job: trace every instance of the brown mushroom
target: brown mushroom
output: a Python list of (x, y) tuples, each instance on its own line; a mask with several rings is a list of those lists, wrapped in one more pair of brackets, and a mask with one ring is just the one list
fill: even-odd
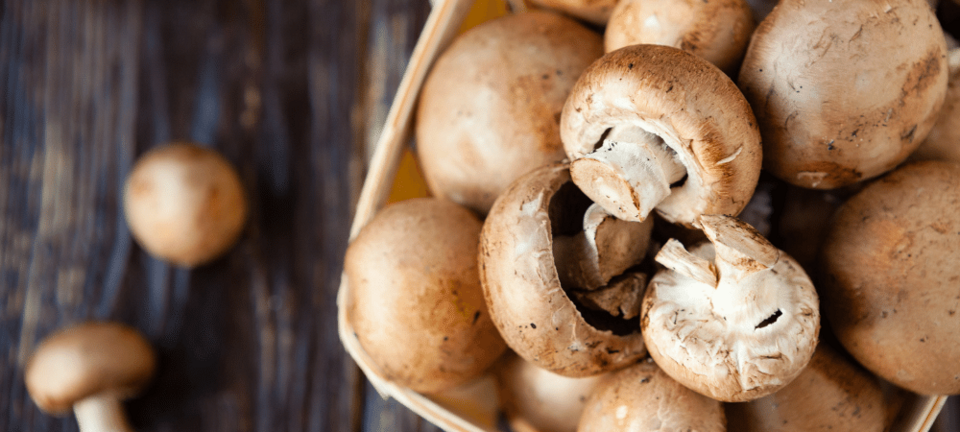
[(745, 0), (718, 0), (706, 2), (701, 0), (620, 0), (613, 12), (604, 33), (604, 46), (607, 53), (629, 45), (642, 44), (653, 44), (670, 46), (684, 50), (705, 59), (727, 73), (732, 73), (738, 68), (748, 45), (749, 38), (756, 25), (753, 19), (751, 8)]
[(150, 344), (135, 330), (121, 324), (106, 322), (91, 322), (64, 329), (45, 339), (28, 361), (25, 372), (26, 386), (32, 398), (41, 410), (51, 414), (59, 415), (73, 409), (82, 432), (132, 432), (123, 412), (121, 401), (136, 395), (144, 388), (153, 376), (156, 366), (156, 356)]
[(596, 25), (602, 25), (606, 24), (618, 0), (527, 0), (532, 4), (562, 12)]
[(350, 288), (346, 301), (347, 316), (363, 348), (387, 379), (419, 392), (435, 393), (457, 386), (481, 375), (504, 351), (506, 346), (490, 320), (481, 288), (477, 265), (477, 252), (481, 223), (470, 211), (449, 201), (431, 198), (423, 198), (399, 202), (383, 209), (360, 232), (347, 249), (344, 265)]
[(755, 30), (737, 81), (754, 110), (763, 136), (764, 168), (781, 179), (800, 187), (831, 189), (878, 176), (900, 164), (924, 140), (934, 123), (943, 102), (947, 83), (946, 44), (939, 24), (926, 0), (869, 0), (865, 1), (783, 0)]
[(950, 73), (945, 101), (942, 107), (937, 120), (926, 139), (909, 158), (912, 160), (939, 160), (955, 162), (960, 162), (960, 125), (958, 121), (960, 117), (960, 51), (955, 40), (948, 38), (948, 46), (954, 45), (949, 53), (948, 59)]
[(677, 240), (668, 241), (656, 256), (656, 260), (667, 268), (652, 278), (643, 302), (641, 328), (648, 351), (668, 375), (697, 392), (718, 400), (729, 402), (752, 400), (774, 392), (791, 382), (808, 363), (817, 344), (820, 326), (818, 300), (812, 282), (794, 260), (771, 244), (751, 227), (733, 217), (705, 215), (699, 221), (711, 243), (703, 243), (687, 251)]
[(650, 359), (610, 375), (600, 384), (588, 401), (580, 420), (578, 432), (607, 432), (611, 431), (626, 432), (690, 431), (705, 432), (726, 432), (726, 419), (721, 403), (693, 392), (667, 375)]
[(821, 253), (821, 264), (825, 276), (820, 292), (824, 300), (825, 312), (840, 342), (866, 368), (896, 385), (914, 392), (927, 395), (960, 393), (960, 295), (957, 282), (960, 278), (960, 226), (960, 164), (927, 161), (904, 166), (871, 184), (841, 206), (834, 218)]
[(825, 344), (819, 344), (809, 364), (795, 380), (775, 393), (750, 402), (725, 405), (730, 429), (739, 432), (817, 432), (840, 431), (884, 432), (888, 425), (884, 395), (878, 379), (858, 365)]
[(760, 136), (748, 104), (730, 79), (709, 62), (676, 48), (652, 45), (633, 45), (607, 54), (595, 63), (581, 76), (566, 103), (561, 119), (561, 136), (571, 164), (571, 176), (580, 189), (595, 202), (620, 219), (632, 221), (644, 220), (654, 208), (668, 221), (691, 226), (700, 214), (737, 214), (748, 202), (759, 178), (761, 161)]
[(485, 215), (498, 195), (518, 177), (541, 166), (562, 160), (564, 155), (559, 135), (559, 114), (573, 84), (584, 69), (602, 54), (602, 40), (599, 35), (568, 18), (548, 12), (533, 12), (507, 16), (481, 24), (460, 36), (438, 59), (426, 80), (420, 97), (416, 122), (417, 152), (427, 185), (434, 194), (454, 201)]
[[(643, 284), (626, 283), (633, 288), (613, 294), (614, 301), (595, 299), (606, 306), (595, 307), (616, 313), (592, 309), (571, 298), (569, 293), (584, 287), (563, 286), (559, 273), (554, 245), (557, 237), (572, 236), (584, 230), (583, 223), (585, 211), (593, 204), (571, 183), (567, 164), (556, 164), (539, 169), (520, 178), (498, 198), (483, 226), (480, 250), (481, 279), (491, 316), (508, 345), (524, 359), (546, 370), (568, 377), (581, 377), (599, 374), (625, 366), (645, 355), (637, 317), (630, 319), (615, 315), (637, 308), (641, 295)], [(632, 240), (624, 244), (645, 242), (651, 227), (641, 227), (637, 230), (624, 230)], [(599, 251), (599, 256), (617, 256), (623, 252)], [(629, 261), (640, 262), (646, 251), (633, 251), (641, 255)], [(603, 284), (615, 285), (619, 278), (614, 277)], [(604, 286), (592, 291), (603, 292)], [(618, 241), (607, 245), (623, 244)]]
[(582, 378), (570, 378), (555, 374), (535, 366), (516, 355), (506, 356), (496, 371), (498, 390), (502, 408), (513, 432), (575, 432), (586, 402), (605, 375), (599, 375)]
[(129, 175), (124, 186), (124, 209), (127, 223), (134, 238), (150, 254), (184, 267), (194, 267), (208, 262), (220, 256), (236, 242), (246, 221), (247, 204), (239, 176), (229, 162), (213, 150), (186, 143), (175, 143), (154, 149), (140, 158)]

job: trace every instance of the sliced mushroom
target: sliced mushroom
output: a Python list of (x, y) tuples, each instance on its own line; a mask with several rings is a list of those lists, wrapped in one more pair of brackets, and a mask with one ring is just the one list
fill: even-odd
[(573, 20), (554, 13), (540, 11), (506, 16), (482, 24), (459, 36), (438, 59), (426, 80), (419, 101), (416, 122), (417, 153), (426, 183), (434, 194), (464, 205), (480, 214), (486, 214), (499, 194), (520, 176), (541, 166), (563, 160), (564, 154), (559, 135), (559, 115), (566, 99), (577, 78), (588, 65), (602, 55), (602, 37)]
[[(583, 214), (591, 204), (571, 182), (566, 163), (541, 168), (522, 177), (507, 189), (496, 202), (484, 224), (480, 249), (481, 278), (490, 314), (508, 345), (523, 358), (546, 370), (569, 377), (584, 377), (620, 368), (635, 361), (646, 354), (639, 331), (638, 319), (627, 320), (577, 305), (568, 295), (561, 283), (554, 255), (554, 236), (573, 235), (582, 228)], [(601, 248), (598, 256), (606, 256)], [(639, 231), (649, 233), (649, 227)]]
[(737, 214), (748, 202), (759, 178), (761, 161), (760, 135), (748, 104), (732, 81), (707, 61), (675, 48), (651, 45), (634, 45), (609, 53), (589, 67), (579, 79), (564, 107), (561, 119), (561, 137), (571, 164), (571, 177), (585, 194), (618, 218), (630, 221), (643, 221), (654, 208), (668, 221), (691, 226), (700, 214)]
[(733, 217), (705, 215), (698, 219), (711, 243), (703, 243), (688, 251), (676, 242), (667, 243), (655, 259), (667, 268), (658, 272), (649, 285), (643, 302), (641, 329), (650, 354), (671, 377), (697, 392), (718, 400), (730, 402), (752, 400), (771, 393), (791, 382), (808, 363), (817, 344), (820, 325), (817, 295), (811, 281), (795, 261), (770, 243), (749, 226)]
[(344, 263), (344, 272), (351, 286), (346, 301), (347, 315), (362, 346), (386, 378), (398, 384), (422, 393), (438, 393), (479, 377), (507, 348), (491, 321), (480, 285), (477, 252), (481, 223), (469, 210), (449, 201), (431, 198), (422, 198), (398, 202), (381, 210), (348, 247)]
[(946, 43), (940, 25), (926, 0), (853, 1), (803, 0), (783, 0), (756, 29), (741, 68), (738, 83), (754, 110), (763, 136), (764, 169), (793, 185), (809, 188), (833, 189), (877, 176), (896, 167), (924, 140), (937, 118), (947, 87)]
[(581, 432), (607, 432), (611, 431), (634, 432), (687, 431), (708, 432), (726, 432), (726, 418), (721, 403), (695, 393), (682, 385), (663, 372), (654, 362), (648, 359), (609, 376), (600, 384), (588, 401), (577, 430)]
[(824, 310), (837, 337), (846, 349), (866, 368), (896, 385), (916, 393), (929, 395), (960, 394), (960, 296), (960, 200), (960, 164), (928, 161), (906, 165), (869, 185), (841, 206), (826, 237), (820, 258), (824, 276), (820, 292), (824, 299)]
[(809, 364), (795, 380), (775, 393), (750, 402), (726, 405), (726, 410), (730, 424), (730, 429), (739, 432), (821, 432), (844, 431), (883, 432), (888, 426), (885, 400), (879, 381), (876, 377), (825, 344), (819, 344)]
[(684, 50), (703, 58), (728, 73), (734, 72), (739, 66), (747, 47), (750, 36), (756, 26), (749, 4), (744, 0), (717, 0), (713, 1), (691, 0), (620, 0), (613, 12), (604, 33), (605, 52), (610, 52), (629, 45), (642, 44), (653, 44), (670, 46)]
[(516, 355), (508, 355), (499, 363), (496, 372), (498, 390), (503, 410), (513, 432), (575, 432), (586, 402), (606, 375), (600, 375), (582, 378), (570, 378), (555, 374), (535, 366)]
[(45, 339), (29, 360), (25, 372), (26, 387), (39, 408), (48, 413), (59, 415), (73, 409), (82, 432), (133, 432), (123, 412), (122, 400), (137, 396), (150, 381), (156, 368), (156, 355), (152, 347), (137, 331), (122, 324), (106, 322), (91, 322), (64, 329)]

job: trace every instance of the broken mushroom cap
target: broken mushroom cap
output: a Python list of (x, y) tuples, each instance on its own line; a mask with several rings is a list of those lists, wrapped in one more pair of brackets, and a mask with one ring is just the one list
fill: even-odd
[(726, 405), (731, 430), (739, 432), (817, 432), (842, 431), (883, 432), (888, 425), (885, 398), (878, 379), (858, 365), (825, 344), (819, 344), (809, 364), (795, 380), (775, 393), (750, 402)]
[(482, 293), (477, 265), (477, 247), (482, 223), (467, 209), (447, 200), (427, 198), (398, 202), (384, 208), (360, 232), (347, 249), (344, 272), (350, 287), (346, 302), (347, 316), (363, 349), (388, 380), (422, 393), (437, 393), (479, 377), (504, 351), (506, 346), (490, 320)]
[(670, 46), (678, 48), (705, 59), (727, 73), (732, 73), (739, 67), (755, 25), (750, 6), (745, 0), (718, 0), (706, 2), (699, 0), (620, 0), (613, 12), (604, 33), (605, 52), (610, 52), (626, 46), (640, 44), (652, 44)]
[(946, 43), (940, 25), (926, 0), (872, 0), (851, 2), (826, 0), (782, 0), (755, 31), (740, 71), (738, 84), (754, 109), (763, 137), (764, 169), (785, 181), (806, 188), (833, 189), (877, 176), (896, 167), (924, 140), (936, 121), (947, 87)]
[(960, 276), (960, 164), (928, 161), (906, 165), (869, 185), (841, 206), (835, 215), (821, 252), (820, 261), (824, 277), (820, 292), (824, 299), (825, 312), (837, 337), (846, 349), (864, 367), (900, 387), (925, 395), (960, 394), (960, 296), (957, 282)]
[(586, 402), (605, 375), (599, 375), (582, 378), (570, 378), (555, 374), (535, 366), (516, 355), (505, 356), (496, 373), (501, 404), (512, 431), (517, 432), (575, 432)]
[[(555, 238), (583, 229), (580, 224), (584, 210), (590, 203), (571, 182), (567, 164), (557, 164), (543, 167), (520, 178), (504, 192), (494, 205), (484, 224), (480, 247), (481, 278), (485, 296), (493, 321), (509, 346), (524, 359), (546, 370), (568, 377), (585, 377), (620, 368), (646, 355), (636, 316), (632, 320), (577, 305), (565, 291), (583, 287), (564, 287), (559, 276), (554, 246)], [(630, 288), (604, 309), (615, 311), (629, 308), (630, 299), (635, 298), (638, 309), (644, 284), (628, 284)], [(650, 227), (639, 230), (641, 238), (644, 230), (649, 237)]]
[(618, 0), (527, 0), (532, 4), (559, 11), (572, 16), (596, 25), (605, 25), (608, 21), (613, 10), (616, 5)]
[(123, 416), (120, 401), (137, 395), (150, 381), (156, 368), (156, 354), (150, 345), (137, 331), (122, 324), (107, 322), (90, 322), (62, 330), (46, 338), (28, 360), (25, 372), (25, 383), (30, 395), (41, 410), (53, 414), (62, 414), (72, 409), (76, 411), (78, 421), (84, 431), (104, 431), (98, 425), (111, 424), (124, 430), (129, 429)]
[(153, 149), (139, 159), (124, 184), (124, 209), (127, 223), (135, 239), (150, 254), (184, 267), (194, 267), (208, 262), (218, 257), (233, 245), (241, 233), (247, 217), (247, 203), (239, 176), (228, 161), (215, 151), (187, 143), (175, 143)]
[(749, 200), (759, 179), (761, 160), (760, 136), (749, 105), (729, 78), (707, 61), (676, 48), (652, 45), (634, 45), (606, 54), (583, 73), (568, 98), (561, 117), (561, 137), (571, 164), (571, 177), (585, 194), (621, 220), (643, 221), (654, 208), (669, 222), (692, 226), (700, 214), (738, 214)]
[(564, 153), (559, 134), (559, 115), (566, 99), (577, 78), (588, 65), (602, 55), (602, 40), (600, 35), (561, 15), (542, 11), (507, 16), (487, 22), (461, 35), (438, 59), (426, 80), (420, 97), (415, 125), (418, 157), (422, 167), (424, 178), (432, 193), (463, 205), (485, 215), (498, 195), (520, 176), (541, 166), (563, 160)]
[(808, 363), (817, 344), (820, 326), (817, 294), (809, 278), (795, 261), (771, 244), (748, 225), (730, 216), (704, 215), (698, 220), (711, 243), (704, 243), (687, 251), (677, 240), (668, 241), (655, 259), (666, 267), (652, 279), (643, 301), (641, 329), (650, 354), (666, 373), (687, 387), (712, 398), (727, 402), (747, 401), (770, 394), (792, 381)]
[(650, 359), (610, 375), (599, 385), (594, 394), (588, 401), (580, 420), (578, 432), (598, 432), (619, 431), (642, 432), (677, 431), (726, 432), (726, 421), (724, 411), (721, 403), (696, 393), (685, 387), (666, 374)]

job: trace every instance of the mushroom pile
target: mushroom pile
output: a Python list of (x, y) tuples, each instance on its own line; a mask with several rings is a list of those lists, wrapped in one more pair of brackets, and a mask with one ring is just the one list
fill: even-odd
[[(960, 394), (960, 265), (960, 165), (949, 162), (904, 163), (932, 131), (948, 131), (950, 119), (941, 115), (949, 78), (958, 76), (960, 52), (950, 50), (934, 11), (925, 0), (781, 0), (767, 17), (741, 1), (663, 3), (655, 0), (621, 0), (616, 7), (606, 2), (544, 0), (536, 3), (586, 21), (584, 25), (553, 12), (537, 11), (494, 20), (465, 33), (442, 55), (427, 80), (417, 116), (418, 152), (435, 207), (446, 206), (465, 222), (438, 222), (431, 212), (400, 203), (386, 208), (349, 247), (346, 266), (351, 287), (350, 317), (363, 347), (386, 376), (421, 392), (439, 392), (488, 372), (497, 377), (507, 419), (517, 431), (702, 430), (730, 430), (888, 430), (897, 401), (884, 385), (924, 395)], [(433, 248), (454, 235), (420, 232), (461, 226), (470, 247), (434, 253)], [(409, 218), (385, 235), (384, 221), (402, 210)], [(600, 35), (590, 29), (606, 21), (606, 55), (598, 51)], [(421, 283), (402, 272), (435, 272)], [(455, 379), (425, 382), (454, 371), (465, 372)], [(453, 262), (469, 262), (451, 274), (443, 273)]]

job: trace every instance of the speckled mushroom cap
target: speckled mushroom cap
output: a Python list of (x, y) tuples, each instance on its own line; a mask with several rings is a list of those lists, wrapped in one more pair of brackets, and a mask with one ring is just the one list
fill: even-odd
[[(647, 354), (638, 329), (621, 337), (610, 330), (601, 330), (588, 323), (561, 286), (553, 254), (553, 239), (551, 221), (551, 201), (561, 187), (570, 182), (567, 164), (556, 164), (539, 169), (520, 178), (504, 192), (494, 205), (484, 224), (480, 246), (481, 278), (488, 307), (493, 320), (507, 344), (524, 359), (546, 370), (569, 377), (585, 377), (620, 368), (637, 360)], [(562, 211), (554, 206), (553, 211)]]
[(667, 268), (657, 273), (648, 287), (643, 303), (641, 323), (642, 334), (652, 357), (670, 376), (698, 393), (726, 402), (747, 401), (767, 395), (790, 383), (808, 363), (817, 344), (820, 326), (818, 298), (810, 279), (793, 259), (772, 245), (749, 226), (731, 216), (701, 216), (700, 222), (711, 243), (702, 243), (688, 252), (676, 241), (670, 240), (655, 258)]
[(904, 166), (871, 184), (844, 204), (838, 211), (821, 253), (821, 264), (826, 275), (820, 290), (826, 314), (837, 337), (848, 351), (866, 368), (894, 384), (920, 394), (960, 394), (960, 264), (960, 165), (943, 162), (923, 162)]
[(754, 109), (763, 136), (764, 168), (787, 182), (807, 188), (832, 189), (877, 176), (900, 164), (925, 138), (935, 122), (944, 98), (947, 82), (946, 47), (942, 29), (926, 0), (868, 0), (855, 2), (824, 0), (783, 0), (755, 30), (737, 81)]
[(620, 0), (613, 12), (604, 33), (605, 52), (609, 52), (629, 45), (642, 44), (666, 45), (684, 50), (707, 60), (728, 73), (734, 72), (740, 64), (755, 26), (751, 8), (745, 0), (716, 0), (712, 1), (692, 0)]
[(32, 398), (43, 411), (58, 414), (70, 411), (74, 404), (88, 397), (104, 393), (123, 399), (135, 396), (148, 384), (156, 368), (156, 355), (152, 347), (139, 332), (122, 324), (110, 322), (89, 322), (64, 329), (46, 338), (33, 354), (27, 364), (25, 373), (26, 386)]
[(696, 393), (685, 387), (663, 372), (653, 361), (647, 360), (612, 374), (603, 381), (589, 400), (580, 420), (578, 432), (649, 432), (672, 431), (726, 432), (726, 421), (724, 411), (721, 403)]
[(655, 45), (634, 45), (609, 53), (590, 66), (579, 79), (565, 105), (561, 119), (561, 135), (571, 166), (574, 181), (590, 198), (622, 220), (643, 220), (653, 206), (667, 221), (692, 226), (700, 214), (737, 214), (749, 201), (759, 178), (761, 162), (760, 136), (750, 107), (732, 81), (717, 68), (705, 60), (675, 48)]
[(597, 25), (602, 25), (606, 24), (618, 0), (527, 0), (529, 3), (556, 10)]
[(506, 346), (490, 320), (480, 285), (476, 251), (482, 223), (466, 208), (446, 200), (420, 197), (386, 206), (360, 232), (347, 249), (344, 264), (344, 274), (351, 286), (346, 301), (347, 316), (362, 347), (387, 379), (418, 392), (437, 393), (479, 377), (505, 351)]
[(819, 344), (809, 364), (795, 380), (775, 393), (750, 402), (726, 405), (730, 429), (739, 432), (822, 432), (843, 431), (884, 432), (888, 425), (884, 395), (877, 378), (825, 344)]
[(520, 176), (543, 165), (559, 161), (565, 157), (559, 135), (559, 115), (570, 90), (583, 70), (602, 54), (602, 37), (573, 20), (554, 13), (541, 11), (507, 16), (480, 25), (460, 36), (441, 54), (426, 80), (419, 101), (415, 127), (418, 156), (427, 185), (434, 194), (464, 205), (481, 214), (485, 214), (499, 194)]
[(606, 375), (598, 375), (582, 378), (570, 378), (555, 374), (535, 366), (516, 355), (507, 355), (501, 360), (496, 368), (496, 373), (500, 403), (513, 432), (575, 432), (582, 412), (587, 400)]

